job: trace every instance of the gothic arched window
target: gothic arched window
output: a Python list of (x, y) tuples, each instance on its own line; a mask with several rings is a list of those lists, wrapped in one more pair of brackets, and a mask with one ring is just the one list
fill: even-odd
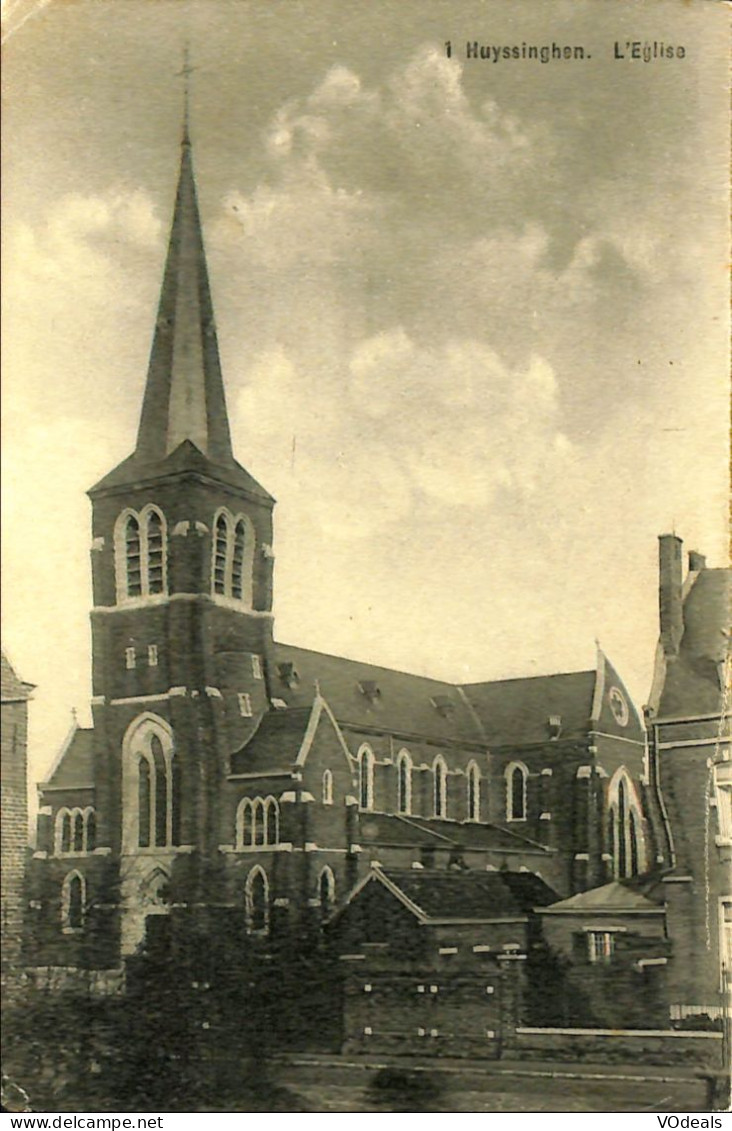
[(613, 862), (613, 876), (620, 879), (639, 874), (645, 868), (645, 849), (643, 829), (643, 816), (640, 802), (634, 785), (625, 767), (620, 767), (610, 782), (607, 795), (609, 848)]
[(223, 507), (216, 515), (214, 523), (212, 572), (212, 594), (229, 598), (251, 604), (252, 596), (254, 546), (254, 530), (250, 519), (244, 515), (233, 516)]
[(73, 871), (67, 875), (63, 881), (61, 899), (61, 908), (62, 926), (67, 930), (79, 930), (83, 928), (85, 915), (86, 892), (84, 878), (79, 872)]
[(361, 809), (368, 810), (373, 808), (374, 800), (374, 754), (368, 745), (363, 745), (358, 754), (359, 778), (359, 805)]
[(247, 879), (245, 889), (245, 909), (248, 932), (262, 934), (267, 932), (269, 924), (269, 894), (267, 878), (264, 871), (261, 867), (257, 866), (250, 871)]
[(318, 881), (318, 898), (321, 918), (325, 919), (329, 917), (335, 906), (336, 890), (334, 874), (329, 866), (325, 866), (320, 873)]
[(264, 803), (264, 843), (267, 845), (275, 845), (279, 843), (279, 809), (277, 801), (273, 798), (268, 798)]
[(508, 821), (522, 821), (527, 819), (527, 787), (528, 771), (524, 763), (510, 763), (505, 770), (506, 790), (506, 815)]
[(471, 762), (468, 767), (467, 772), (467, 819), (470, 821), (480, 821), (480, 796), (481, 780), (479, 768), (475, 762)]
[(166, 592), (166, 527), (162, 512), (152, 504), (147, 504), (139, 514), (128, 509), (119, 516), (115, 528), (115, 555), (118, 603), (127, 601), (161, 595)]
[(322, 798), (323, 804), (330, 805), (333, 801), (333, 775), (331, 769), (326, 769), (323, 774), (322, 779)]
[(397, 765), (397, 807), (398, 813), (406, 815), (411, 814), (412, 794), (412, 761), (408, 751), (402, 750), (398, 756)]
[(236, 824), (236, 848), (250, 847), (253, 843), (253, 806), (251, 800), (245, 798), (240, 803), (237, 811)]
[(444, 760), (440, 754), (435, 759), (433, 765), (433, 812), (435, 817), (444, 818), (447, 816), (447, 768)]
[(179, 768), (176, 762), (171, 731), (167, 723), (155, 716), (146, 715), (131, 725), (124, 740), (123, 751), (123, 851), (134, 851), (141, 848), (170, 847), (178, 842), (179, 813), (173, 810), (179, 806)]

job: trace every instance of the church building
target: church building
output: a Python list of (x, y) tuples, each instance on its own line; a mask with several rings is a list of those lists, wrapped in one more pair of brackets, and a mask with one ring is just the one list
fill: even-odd
[[(599, 926), (628, 911), (651, 941), (628, 951), (629, 962), (668, 960), (663, 904), (633, 888), (634, 880), (674, 865), (665, 885), (679, 902), (692, 897), (685, 839), (670, 836), (674, 805), (696, 805), (686, 781), (691, 741), (695, 760), (705, 759), (720, 715), (719, 694), (701, 713), (678, 700), (668, 681), (673, 670), (706, 679), (693, 646), (692, 598), (710, 584), (701, 574), (684, 605), (684, 638), (675, 572), (672, 627), (663, 629), (666, 685), (652, 719), (652, 764), (648, 765), (645, 727), (613, 666), (600, 650), (592, 670), (460, 686), (278, 642), (273, 633), (274, 498), (234, 459), (189, 140), (185, 130), (177, 192), (136, 445), (133, 453), (92, 488), (93, 671), (92, 728), (74, 727), (39, 793), (38, 837), (29, 877), (27, 964), (39, 971), (92, 971), (101, 992), (122, 986), (126, 964), (175, 909), (227, 916), (260, 953), (284, 940), (313, 939), (327, 921), (348, 941), (370, 917), (352, 909), (358, 899), (405, 911), (407, 934), (415, 923), (429, 926), (440, 954), (442, 912), (458, 915), (457, 884), (476, 925), (461, 928), (475, 950), (488, 952), (484, 925), (516, 919), (511, 931), (496, 926), (495, 943), (514, 959), (525, 957), (540, 924), (559, 953), (577, 932), (605, 959), (613, 942)], [(669, 782), (675, 798), (665, 810), (657, 792)], [(729, 791), (727, 779), (715, 769), (717, 797)]]

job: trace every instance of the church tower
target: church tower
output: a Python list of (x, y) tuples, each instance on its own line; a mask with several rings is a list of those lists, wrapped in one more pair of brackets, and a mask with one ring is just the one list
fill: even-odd
[(94, 779), (96, 783), (97, 841), (121, 857), (122, 953), (135, 947), (145, 918), (135, 893), (149, 889), (148, 914), (163, 889), (175, 899), (176, 876), (180, 875), (188, 897), (210, 893), (217, 866), (217, 798), (228, 769), (229, 752), (243, 746), (268, 708), (267, 684), (272, 664), (272, 498), (233, 457), (187, 125), (183, 135), (180, 173), (135, 452), (88, 491), (92, 502)]

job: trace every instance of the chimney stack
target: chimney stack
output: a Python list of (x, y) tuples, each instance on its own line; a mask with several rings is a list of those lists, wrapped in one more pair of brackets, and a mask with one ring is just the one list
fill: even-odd
[(674, 534), (659, 535), (659, 600), (660, 638), (665, 656), (675, 656), (678, 652), (683, 630), (682, 587), (682, 540)]
[(698, 572), (704, 570), (706, 567), (706, 556), (696, 551), (689, 551), (688, 557), (689, 563), (689, 572)]

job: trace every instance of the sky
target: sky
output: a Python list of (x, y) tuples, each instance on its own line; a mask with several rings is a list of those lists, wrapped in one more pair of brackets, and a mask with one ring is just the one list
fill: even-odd
[[(72, 720), (90, 721), (90, 513), (86, 490), (134, 447), (179, 163), (182, 45), (189, 40), (194, 161), (235, 451), (239, 460), (276, 498), (275, 634), (280, 640), (460, 682), (591, 668), (598, 638), (639, 706), (648, 697), (657, 632), (657, 535), (672, 529), (716, 566), (727, 561), (727, 83), (723, 6), (713, 2), (421, 1), (109, 0), (9, 0), (4, 6), (3, 324), (4, 328), (3, 641), (22, 678), (38, 685), (31, 708), (30, 773), (44, 776)], [(589, 59), (552, 62), (466, 59), (468, 41), (494, 45), (580, 45)], [(615, 41), (684, 47), (684, 59), (616, 60)]]

